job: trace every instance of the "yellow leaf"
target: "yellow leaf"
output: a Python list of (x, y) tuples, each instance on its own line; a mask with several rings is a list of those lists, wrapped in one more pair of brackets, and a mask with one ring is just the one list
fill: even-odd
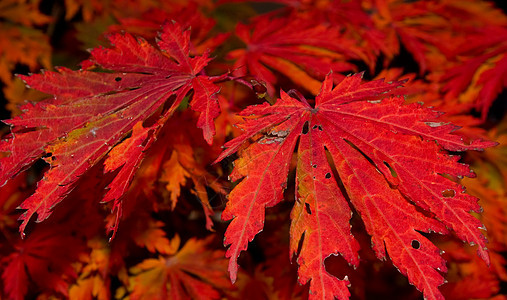
[(89, 257), (85, 258), (86, 263), (79, 271), (79, 277), (75, 283), (69, 288), (69, 299), (92, 300), (92, 299), (105, 300), (110, 299), (110, 278), (108, 273), (109, 267), (109, 258), (110, 250), (108, 244), (103, 240), (97, 239), (93, 239), (88, 242), (88, 246), (91, 250)]

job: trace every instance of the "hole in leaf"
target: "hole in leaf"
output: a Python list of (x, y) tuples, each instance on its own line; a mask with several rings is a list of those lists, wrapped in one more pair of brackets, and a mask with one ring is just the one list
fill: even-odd
[(302, 130), (302, 134), (307, 134), (309, 130), (309, 126), (308, 121), (306, 122), (305, 123)]
[(305, 203), (305, 207), (308, 214), (311, 215), (312, 213), (310, 206), (308, 203)]
[(392, 177), (397, 178), (398, 176), (396, 172), (388, 163), (384, 161), (385, 162), (383, 162), (385, 166), (389, 169)]
[(297, 253), (296, 257), (297, 256), (298, 258), (302, 249), (303, 244), (305, 237), (305, 231), (302, 235), (300, 240), (299, 241), (298, 246), (296, 254)]
[(51, 160), (54, 161), (57, 159), (56, 156), (51, 156)]
[(313, 168), (317, 168), (317, 165), (315, 164), (312, 165)]
[(9, 139), (13, 137), (12, 133), (13, 134), (18, 133), (16, 134), (26, 133), (38, 130), (39, 129), (43, 129), (47, 128), (45, 126), (35, 127), (16, 126), (14, 126), (11, 130), (11, 134), (7, 134), (2, 137), (5, 139)]
[(354, 144), (348, 140), (346, 139), (344, 139), (345, 142), (350, 145), (350, 146), (361, 154), (377, 171), (378, 172), (382, 174), (382, 173), (377, 166), (373, 160), (366, 154)]
[(447, 189), (442, 192), (442, 196), (447, 198), (454, 197), (456, 193), (455, 192), (453, 189)]
[(320, 131), (322, 131), (323, 130), (321, 125), (314, 125), (312, 128), (313, 130), (318, 129)]
[(334, 276), (339, 278), (343, 278), (343, 280), (346, 280), (353, 281), (347, 277), (353, 272), (355, 268), (348, 263), (343, 257), (343, 256), (336, 254), (332, 254), (326, 258), (324, 263), (326, 271)]
[(326, 173), (325, 176), (326, 180), (327, 179), (331, 178), (331, 173)]
[(121, 81), (123, 79), (120, 77), (116, 77), (115, 80), (117, 82)]
[(421, 245), (419, 241), (417, 240), (412, 240), (411, 245), (413, 249), (419, 249)]
[(331, 168), (332, 175), (334, 175), (334, 179), (336, 183), (337, 183), (341, 193), (348, 201), (349, 197), (347, 192), (341, 179), (340, 175), (336, 169), (335, 161), (334, 161), (331, 153), (327, 147), (328, 146), (324, 146), (324, 148), (326, 155), (326, 159), (328, 163)]

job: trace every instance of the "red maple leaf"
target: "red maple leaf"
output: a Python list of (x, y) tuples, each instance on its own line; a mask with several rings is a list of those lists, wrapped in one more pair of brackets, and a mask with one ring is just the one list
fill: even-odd
[(79, 256), (85, 252), (85, 247), (81, 240), (77, 237), (72, 235), (68, 230), (53, 226), (48, 227), (40, 227), (30, 236), (26, 239), (17, 241), (13, 243), (14, 251), (4, 257), (0, 261), (1, 265), (5, 266), (2, 273), (2, 278), (5, 285), (5, 292), (9, 299), (26, 299), (25, 297), (33, 286), (30, 282), (35, 283), (38, 289), (47, 290), (65, 295), (68, 293), (68, 279), (77, 277), (72, 267), (72, 263), (77, 261)]
[(190, 50), (190, 54), (200, 54), (213, 49), (222, 44), (229, 35), (228, 33), (216, 34), (211, 37), (210, 33), (217, 21), (204, 15), (201, 11), (202, 8), (196, 2), (184, 3), (172, 3), (168, 4), (164, 2), (167, 6), (164, 10), (157, 8), (153, 8), (143, 13), (137, 17), (118, 17), (119, 24), (110, 25), (107, 32), (114, 32), (125, 31), (146, 38), (150, 40), (156, 37), (161, 25), (168, 20), (174, 20), (184, 27), (192, 28), (191, 36), (192, 46)]
[[(338, 30), (312, 21), (308, 19), (294, 16), (275, 18), (269, 15), (259, 17), (250, 25), (239, 24), (236, 29), (236, 34), (246, 45), (246, 49), (237, 49), (230, 52), (228, 57), (236, 60), (234, 67), (239, 75), (251, 74), (266, 83), (270, 94), (274, 95), (274, 84), (278, 81), (273, 69), (287, 77), (295, 83), (314, 94), (318, 93), (320, 86), (320, 82), (331, 69), (338, 72), (355, 70), (354, 66), (346, 60), (353, 59), (359, 59), (363, 57), (363, 51), (355, 45), (355, 41), (347, 39)], [(340, 73), (335, 73), (336, 79), (341, 79)]]
[(116, 200), (115, 207), (117, 214), (122, 214), (119, 199), (128, 188), (138, 166), (144, 157), (145, 149), (151, 145), (160, 129), (186, 96), (193, 90), (190, 108), (200, 113), (197, 126), (202, 128), (205, 140), (211, 144), (215, 131), (213, 121), (220, 112), (216, 94), (220, 91), (213, 79), (205, 75), (203, 69), (211, 59), (207, 54), (190, 58), (190, 31), (183, 29), (175, 22), (165, 24), (160, 34), (158, 49), (142, 39), (129, 35), (113, 34), (109, 38), (113, 48), (97, 48), (91, 51), (91, 58), (85, 65), (93, 64), (110, 72), (72, 71), (63, 67), (56, 72), (47, 72), (39, 75), (21, 76), (29, 85), (55, 97), (34, 105), (28, 104), (23, 107), (24, 115), (3, 122), (12, 126), (12, 133), (0, 143), (0, 150), (8, 155), (0, 159), (0, 181), (2, 185), (42, 156), (52, 167), (38, 184), (36, 192), (22, 203), (21, 208), (28, 210), (19, 218), (24, 221), (19, 228), (22, 233), (32, 215), (37, 212), (37, 220), (41, 221), (49, 217), (52, 208), (61, 201), (73, 188), (79, 177), (109, 154), (105, 162), (105, 171), (119, 170), (103, 201)]
[(487, 117), (487, 113), (500, 92), (507, 86), (507, 28), (498, 26), (491, 26), (478, 29), (467, 37), (467, 39), (457, 47), (455, 55), (459, 59), (457, 64), (446, 72), (442, 78), (445, 83), (443, 90), (447, 92), (450, 99), (458, 99), (459, 104), (462, 108), (467, 108), (470, 104), (474, 105), (477, 110), (481, 112), (483, 120)]
[[(246, 132), (226, 144), (227, 149), (218, 157), (217, 162), (241, 148), (230, 180), (241, 180), (229, 195), (229, 201), (222, 215), (224, 220), (232, 220), (225, 235), (225, 244), (230, 246), (226, 254), (230, 258), (229, 269), (232, 281), (236, 276), (238, 255), (264, 226), (264, 208), (273, 206), (282, 200), (294, 150), (297, 144), (296, 197), (291, 216), (291, 253), (295, 254), (302, 244), (297, 260), (299, 265), (299, 282), (304, 284), (310, 281), (310, 295), (315, 299), (348, 299), (347, 278), (340, 280), (326, 272), (324, 261), (328, 256), (340, 253), (351, 265), (358, 265), (358, 243), (351, 234), (349, 220), (351, 216), (348, 199), (361, 216), (366, 228), (372, 239), (372, 247), (379, 259), (386, 260), (388, 254), (394, 265), (429, 299), (443, 299), (437, 287), (445, 281), (440, 272), (446, 272), (445, 261), (440, 257), (439, 249), (419, 232), (447, 233), (449, 228), (465, 241), (478, 245), (478, 253), (485, 261), (489, 260), (485, 245), (486, 241), (479, 229), (483, 225), (468, 212), (481, 210), (475, 198), (464, 193), (464, 187), (447, 177), (475, 176), (467, 166), (458, 162), (459, 156), (448, 156), (443, 150), (460, 151), (471, 149), (479, 150), (495, 143), (477, 140), (466, 145), (459, 136), (452, 133), (457, 127), (439, 122), (439, 113), (416, 104), (403, 105), (403, 97), (387, 96), (403, 82), (388, 83), (378, 80), (361, 84), (361, 75), (355, 75), (346, 78), (334, 88), (331, 76), (327, 77), (313, 107), (301, 96), (299, 101), (282, 92), (281, 97), (273, 106), (266, 103), (246, 108), (241, 114), (247, 120), (241, 126)], [(343, 183), (346, 193), (341, 191), (337, 182)], [(252, 142), (244, 147), (247, 140)]]

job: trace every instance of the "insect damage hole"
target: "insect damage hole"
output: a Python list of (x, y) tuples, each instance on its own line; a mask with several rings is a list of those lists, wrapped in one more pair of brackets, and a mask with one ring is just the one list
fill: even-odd
[(307, 203), (305, 203), (305, 207), (308, 214), (311, 215), (312, 213), (310, 205)]
[(421, 245), (419, 241), (417, 240), (412, 240), (411, 244), (412, 248), (417, 250), (418, 249), (419, 249)]
[(396, 172), (392, 166), (388, 163), (385, 161), (383, 162), (385, 166), (389, 169), (390, 172), (392, 177), (397, 178), (398, 176)]
[(307, 134), (309, 130), (309, 125), (307, 120), (304, 125), (302, 130), (302, 134)]
[(455, 190), (451, 189), (447, 189), (447, 190), (442, 191), (442, 196), (446, 198), (450, 198), (455, 196), (456, 194)]
[(331, 172), (330, 174), (329, 172), (325, 174), (325, 178), (328, 179), (332, 178), (331, 177)]
[(119, 82), (123, 79), (121, 77), (117, 77), (114, 79), (116, 82)]

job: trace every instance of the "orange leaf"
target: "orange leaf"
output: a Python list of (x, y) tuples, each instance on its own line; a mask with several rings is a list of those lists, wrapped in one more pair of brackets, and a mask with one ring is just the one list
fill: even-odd
[(17, 23), (25, 26), (42, 25), (49, 23), (52, 19), (48, 16), (43, 14), (39, 11), (39, 8), (41, 0), (2, 0), (0, 3), (0, 19), (6, 19), (14, 23)]
[(91, 300), (94, 299), (102, 300), (106, 300), (110, 299), (110, 288), (109, 259), (110, 252), (109, 247), (105, 241), (97, 239), (93, 239), (87, 242), (90, 249), (91, 247), (91, 253), (86, 258), (85, 263), (79, 270), (79, 276), (76, 282), (69, 289), (69, 299)]
[(223, 257), (223, 251), (218, 250), (214, 251), (206, 249), (211, 239), (203, 240), (190, 239), (182, 248), (180, 251), (173, 256), (160, 256), (157, 258), (147, 259), (130, 269), (130, 284), (128, 288), (130, 292), (130, 299), (136, 300), (141, 299), (220, 299), (220, 290), (229, 290), (233, 288), (227, 278), (226, 261)]

